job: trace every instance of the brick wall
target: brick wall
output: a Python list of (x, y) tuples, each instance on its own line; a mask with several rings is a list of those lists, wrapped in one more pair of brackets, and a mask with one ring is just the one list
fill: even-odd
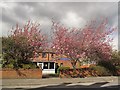
[(46, 52), (46, 57), (42, 57), (42, 53), (39, 53), (38, 57), (33, 58), (33, 62), (41, 61), (39, 62), (44, 61), (49, 61), (53, 60), (53, 59), (56, 55), (54, 53), (52, 57), (52, 53), (48, 52)]
[[(59, 67), (61, 63), (63, 63), (63, 67), (68, 67), (73, 68), (73, 67), (70, 60), (56, 60), (56, 63), (58, 63)], [(80, 65), (78, 61), (76, 64), (76, 68), (80, 68)]]
[(74, 71), (74, 69), (60, 70), (60, 72), (59, 77), (62, 78), (72, 78), (77, 77), (82, 78), (92, 76), (98, 76), (96, 71), (94, 70), (92, 70), (88, 68), (84, 68), (82, 69), (75, 69)]
[(26, 78), (34, 79), (35, 78), (42, 78), (42, 70), (38, 69), (28, 69), (24, 70), (24, 69), (15, 70), (11, 69), (2, 69), (4, 70), (0, 70), (0, 78), (5, 79), (13, 79)]
[[(62, 78), (73, 78), (76, 77), (74, 78), (78, 77), (76, 78), (80, 77), (78, 78), (82, 77), (80, 78), (89, 77), (93, 76), (91, 77), (95, 76), (93, 77), (100, 76), (112, 76), (113, 74), (109, 72), (107, 73), (101, 73), (101, 71), (94, 70), (90, 68), (83, 68), (79, 69), (72, 69), (60, 70), (60, 72), (59, 77)], [(115, 74), (118, 76), (120, 76), (120, 70), (117, 70), (119, 71)]]

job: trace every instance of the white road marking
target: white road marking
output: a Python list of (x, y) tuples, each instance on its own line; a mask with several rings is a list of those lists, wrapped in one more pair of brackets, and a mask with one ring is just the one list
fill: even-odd
[(72, 86), (79, 85), (83, 85), (88, 86), (94, 84), (96, 82), (91, 82), (93, 83), (76, 83), (65, 85), (68, 86)]
[(112, 86), (119, 85), (118, 81), (113, 81), (112, 79), (112, 81), (106, 84), (101, 86), (102, 87)]

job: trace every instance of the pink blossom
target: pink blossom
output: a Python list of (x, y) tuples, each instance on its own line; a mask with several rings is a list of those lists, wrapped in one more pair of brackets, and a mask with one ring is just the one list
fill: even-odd
[(60, 53), (66, 55), (75, 59), (75, 60), (81, 57), (83, 58), (86, 57), (93, 57), (93, 54), (97, 54), (95, 53), (98, 52), (102, 54), (102, 55), (101, 59), (105, 59), (106, 60), (110, 59), (110, 55), (112, 55), (109, 53), (112, 53), (112, 49), (110, 44), (108, 43), (112, 41), (112, 39), (108, 39), (107, 36), (112, 33), (115, 29), (114, 28), (110, 29), (111, 28), (106, 28), (107, 23), (105, 20), (98, 25), (96, 27), (94, 22), (94, 26), (92, 22), (90, 25), (86, 25), (83, 29), (79, 30), (81, 29), (75, 29), (77, 28), (72, 29), (72, 30), (66, 27), (60, 25), (54, 22), (54, 25), (57, 25), (57, 27), (55, 26), (53, 26), (54, 30), (54, 38), (52, 43), (54, 47), (55, 45), (54, 49), (56, 50), (56, 53)]

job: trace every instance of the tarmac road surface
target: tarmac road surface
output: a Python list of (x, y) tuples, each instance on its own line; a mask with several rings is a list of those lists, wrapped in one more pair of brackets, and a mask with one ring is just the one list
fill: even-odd
[(1, 88), (2, 86), (2, 90), (17, 90), (15, 89), (19, 90), (17, 89), (22, 90), (38, 90), (42, 88), (105, 88), (103, 87), (112, 88), (119, 88), (120, 83), (119, 82), (119, 78), (114, 76), (111, 76), (107, 77), (96, 77), (80, 78), (53, 78), (37, 79), (4, 79), (0, 80), (2, 83)]

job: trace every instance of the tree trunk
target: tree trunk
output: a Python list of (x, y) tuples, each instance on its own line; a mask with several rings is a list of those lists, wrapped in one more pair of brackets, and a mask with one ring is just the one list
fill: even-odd
[(72, 60), (71, 65), (72, 63), (73, 69), (76, 69), (76, 66), (77, 60)]
[(76, 69), (76, 65), (73, 65), (73, 69), (75, 70)]

